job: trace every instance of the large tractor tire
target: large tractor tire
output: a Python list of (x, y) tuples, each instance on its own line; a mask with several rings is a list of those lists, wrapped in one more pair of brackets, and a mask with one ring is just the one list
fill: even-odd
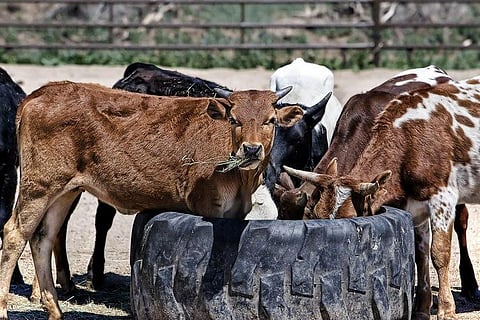
[(385, 206), (385, 212), (371, 217), (333, 220), (263, 221), (243, 221), (224, 219), (208, 219), (193, 215), (171, 212), (159, 214), (139, 214), (134, 222), (131, 249), (131, 291), (132, 311), (135, 319), (344, 319), (410, 319), (413, 301), (414, 277), (414, 238), (412, 220), (407, 212)]

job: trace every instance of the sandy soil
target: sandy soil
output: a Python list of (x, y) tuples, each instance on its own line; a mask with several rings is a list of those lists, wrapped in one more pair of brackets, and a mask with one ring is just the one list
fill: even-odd
[[(117, 215), (107, 241), (106, 254), (107, 290), (100, 292), (93, 292), (86, 289), (83, 283), (86, 269), (93, 248), (94, 234), (94, 214), (97, 200), (86, 193), (69, 223), (68, 248), (71, 269), (79, 288), (76, 297), (60, 297), (65, 301), (61, 303), (66, 319), (88, 318), (93, 319), (129, 319), (128, 283), (130, 271), (129, 262), (129, 243), (133, 216)], [(93, 82), (111, 86), (122, 76), (125, 67), (77, 66), (45, 67), (25, 65), (1, 65), (24, 89), (28, 93), (49, 81), (56, 80), (69, 80), (83, 82)], [(259, 69), (241, 70), (220, 69), (198, 70), (179, 68), (171, 68), (188, 74), (197, 76), (223, 84), (233, 89), (267, 89), (272, 70)], [(335, 95), (344, 103), (351, 95), (371, 88), (396, 74), (399, 70), (377, 69), (359, 72), (344, 71), (334, 71), (336, 86)], [(458, 243), (454, 239), (451, 269), (451, 286), (456, 299), (458, 319), (480, 319), (480, 303), (469, 303), (459, 295), (460, 282), (457, 270), (458, 266)], [(44, 319), (45, 315), (38, 306), (28, 303), (26, 299), (29, 294), (29, 286), (21, 286), (14, 289), (9, 306), (10, 316), (14, 319)], [(480, 278), (480, 256), (474, 254), (480, 252), (480, 238), (476, 233), (480, 225), (480, 205), (470, 205), (469, 246), (477, 278)], [(26, 282), (30, 285), (33, 273), (30, 253), (27, 248), (21, 259), (21, 267), (26, 276)], [(454, 78), (463, 79), (480, 74), (480, 70), (457, 71), (447, 70)], [(438, 286), (436, 275), (432, 271), (432, 284), (435, 290)], [(118, 295), (110, 296), (113, 292)]]

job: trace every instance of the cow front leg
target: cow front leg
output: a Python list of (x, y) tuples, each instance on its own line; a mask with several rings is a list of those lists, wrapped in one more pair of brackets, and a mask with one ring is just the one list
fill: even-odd
[(429, 202), (432, 234), (431, 251), (433, 265), (437, 272), (439, 284), (438, 301), (438, 305), (437, 320), (445, 320), (456, 319), (455, 302), (450, 288), (449, 269), (451, 254), (451, 243), (453, 228), (455, 217), (455, 206), (457, 199), (453, 192), (445, 191), (431, 198)]
[(456, 205), (456, 211), (454, 229), (457, 235), (459, 245), (460, 257), (459, 271), (461, 282), (461, 293), (468, 299), (480, 299), (480, 293), (476, 279), (472, 263), (469, 256), (467, 244), (467, 237), (466, 239), (468, 224), (468, 217), (469, 215), (468, 210), (465, 204)]
[(422, 224), (416, 225), (414, 229), (415, 237), (415, 260), (417, 272), (417, 282), (415, 298), (415, 302), (413, 310), (413, 319), (418, 320), (430, 320), (430, 310), (432, 302), (432, 296), (430, 282), (429, 264), (430, 258), (430, 225), (426, 219)]
[(455, 303), (450, 289), (449, 270), (449, 266), (451, 251), (451, 240), (453, 225), (453, 221), (447, 230), (448, 231), (432, 228), (432, 259), (433, 265), (437, 272), (439, 281), (438, 304), (437, 320), (457, 319), (455, 311)]
[(105, 251), (105, 247), (107, 234), (113, 223), (114, 218), (116, 214), (116, 209), (104, 202), (98, 201), (98, 205), (95, 220), (95, 228), (96, 232), (94, 249), (93, 254), (89, 261), (87, 275), (87, 286), (96, 289), (98, 289), (102, 287), (104, 279)]

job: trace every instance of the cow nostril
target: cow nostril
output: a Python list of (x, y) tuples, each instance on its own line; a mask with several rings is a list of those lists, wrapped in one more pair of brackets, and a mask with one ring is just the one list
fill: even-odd
[(243, 146), (243, 150), (246, 157), (258, 157), (261, 151), (261, 145), (248, 145), (244, 144)]

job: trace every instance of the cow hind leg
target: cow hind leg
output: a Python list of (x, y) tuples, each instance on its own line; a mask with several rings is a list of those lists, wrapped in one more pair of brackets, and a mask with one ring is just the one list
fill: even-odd
[(30, 241), (30, 244), (38, 282), (40, 293), (42, 303), (49, 315), (49, 319), (62, 319), (62, 313), (59, 307), (57, 294), (54, 285), (52, 274), (51, 262), (52, 250), (58, 234), (62, 227), (64, 221), (74, 200), (80, 194), (77, 192), (68, 192), (60, 197), (50, 206)]
[(64, 221), (60, 230), (55, 240), (53, 249), (55, 260), (56, 270), (57, 276), (56, 281), (61, 287), (65, 293), (71, 293), (75, 290), (75, 286), (73, 280), (72, 282), (66, 247), (66, 241), (68, 222), (73, 212), (77, 206), (81, 197), (81, 194), (78, 194), (69, 208), (67, 216)]
[[(71, 276), (68, 259), (66, 251), (66, 237), (68, 222), (71, 215), (75, 209), (80, 199), (81, 195), (80, 193), (71, 205), (67, 215), (55, 240), (53, 249), (57, 275), (56, 281), (61, 287), (66, 294), (71, 293), (75, 290), (75, 285), (71, 278)], [(41, 295), (37, 276), (35, 275), (32, 285), (32, 291), (29, 300), (34, 303), (40, 303)]]
[[(11, 279), (15, 268), (17, 265), (18, 260), (24, 249), (27, 241), (19, 229), (12, 228), (11, 230), (5, 233), (2, 255), (0, 265), (0, 319), (7, 319), (7, 302)], [(5, 224), (5, 232), (7, 230), (9, 223)], [(12, 221), (11, 224), (16, 223)]]
[(462, 295), (469, 299), (480, 299), (480, 293), (472, 263), (469, 256), (466, 236), (468, 225), (468, 216), (469, 214), (465, 204), (456, 205), (456, 211), (454, 229), (457, 235), (459, 245), (460, 257), (459, 271), (461, 282), (461, 291)]
[(430, 310), (432, 302), (432, 296), (431, 292), (429, 267), (430, 255), (430, 226), (427, 221), (415, 227), (414, 231), (415, 233), (415, 260), (417, 271), (417, 284), (415, 298), (415, 302), (413, 314), (413, 319), (424, 320), (430, 320)]
[(44, 198), (40, 198), (24, 202), (24, 198), (20, 195), (14, 212), (12, 216), (7, 222), (4, 227), (4, 234), (2, 256), (0, 263), (0, 319), (7, 319), (7, 303), (9, 288), (13, 272), (28, 240), (30, 240), (36, 229), (45, 211), (48, 199)]
[(104, 202), (98, 201), (98, 205), (95, 220), (95, 228), (96, 232), (94, 250), (88, 265), (87, 278), (87, 285), (92, 288), (97, 289), (102, 288), (104, 280), (105, 248), (107, 234), (112, 225), (117, 210)]

